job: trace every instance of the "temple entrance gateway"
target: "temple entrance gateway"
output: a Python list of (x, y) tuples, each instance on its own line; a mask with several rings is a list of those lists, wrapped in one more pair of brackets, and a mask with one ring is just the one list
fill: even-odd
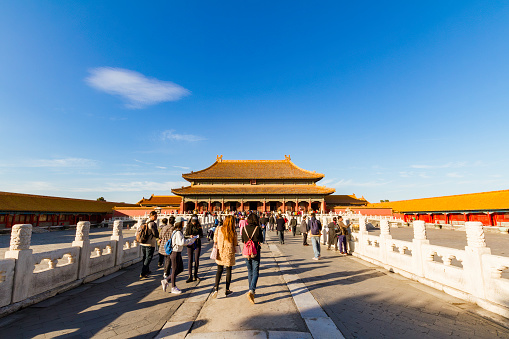
[(256, 211), (258, 208), (258, 202), (249, 202), (249, 210), (254, 211)]

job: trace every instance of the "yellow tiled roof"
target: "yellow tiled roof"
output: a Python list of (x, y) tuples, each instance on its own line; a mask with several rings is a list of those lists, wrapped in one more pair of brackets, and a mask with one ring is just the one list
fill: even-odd
[(173, 205), (179, 205), (183, 199), (179, 196), (171, 195), (164, 195), (160, 196), (152, 195), (150, 198), (146, 199), (144, 198), (137, 203), (141, 206), (148, 205), (166, 206)]
[(329, 195), (325, 197), (325, 200), (326, 204), (349, 204), (362, 205), (366, 205), (368, 202), (363, 198), (360, 199), (355, 197), (355, 195)]
[(34, 195), (6, 192), (0, 192), (0, 211), (10, 212), (19, 212), (23, 211), (30, 212), (57, 212), (80, 213), (112, 213), (114, 206), (135, 206), (137, 205), (123, 203), (98, 201), (57, 197)]
[(291, 161), (289, 156), (285, 156), (285, 160), (222, 160), (222, 156), (217, 158), (216, 162), (206, 169), (181, 175), (185, 180), (202, 179), (309, 179), (318, 180), (325, 176), (319, 173), (308, 171), (300, 168)]
[(335, 189), (322, 186), (312, 185), (196, 185), (194, 186), (189, 186), (178, 189), (172, 189), (172, 193), (179, 195), (229, 195), (271, 195), (294, 194), (318, 194), (325, 195), (333, 193)]
[(371, 207), (391, 207), (396, 212), (421, 212), (444, 211), (463, 211), (486, 210), (509, 210), (509, 190), (496, 191), (458, 195), (447, 196), (399, 201), (379, 203), (367, 204)]

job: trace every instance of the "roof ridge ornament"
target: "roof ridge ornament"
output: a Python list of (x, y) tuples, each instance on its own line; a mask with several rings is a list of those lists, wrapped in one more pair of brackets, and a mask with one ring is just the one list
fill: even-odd
[(222, 159), (223, 155), (217, 155), (216, 160), (216, 162), (222, 162)]
[(290, 161), (291, 161), (291, 159), (290, 155), (285, 155), (285, 160)]

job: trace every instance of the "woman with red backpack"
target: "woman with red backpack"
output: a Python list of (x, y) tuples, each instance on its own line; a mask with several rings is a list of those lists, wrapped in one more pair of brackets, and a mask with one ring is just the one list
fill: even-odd
[(246, 259), (248, 274), (249, 291), (246, 294), (249, 301), (253, 304), (255, 303), (254, 299), (257, 282), (259, 274), (260, 258), (261, 245), (264, 241), (262, 229), (259, 224), (259, 217), (252, 212), (247, 219), (248, 224), (243, 229), (241, 234), (243, 243), (244, 243), (243, 255)]

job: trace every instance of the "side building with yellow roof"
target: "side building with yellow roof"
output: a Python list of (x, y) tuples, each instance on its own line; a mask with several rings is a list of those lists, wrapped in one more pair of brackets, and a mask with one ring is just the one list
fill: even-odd
[(445, 224), (450, 224), (454, 225), (463, 224), (467, 221), (479, 221), (488, 226), (509, 226), (509, 190), (495, 191), (476, 193), (407, 200), (368, 204), (368, 207), (379, 208), (392, 208), (394, 215), (403, 218), (407, 221), (416, 220), (422, 220), (428, 223)]

